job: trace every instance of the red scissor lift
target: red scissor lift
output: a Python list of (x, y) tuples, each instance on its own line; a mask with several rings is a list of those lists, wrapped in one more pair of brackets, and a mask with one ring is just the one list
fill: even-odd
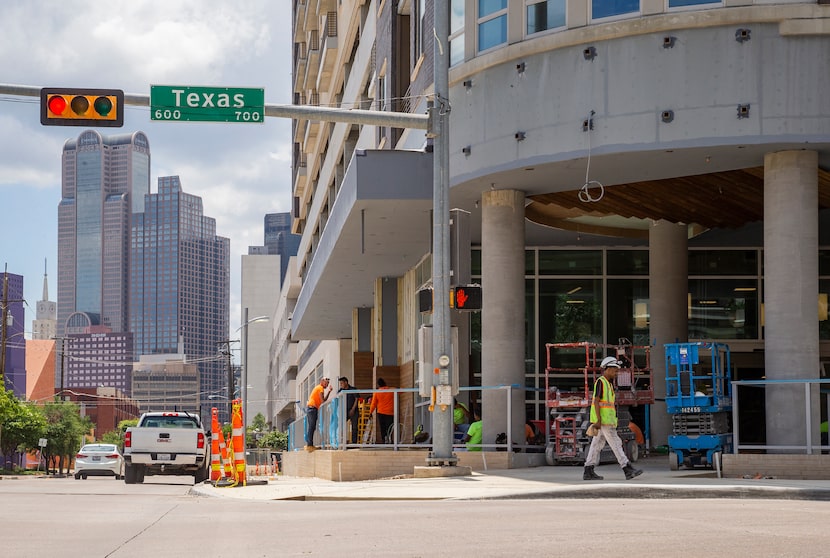
[[(600, 363), (606, 356), (615, 356), (622, 364), (615, 381), (617, 412), (619, 421), (618, 431), (629, 459), (635, 462), (639, 456), (639, 449), (634, 434), (628, 427), (630, 416), (629, 408), (633, 406), (654, 404), (654, 396), (651, 379), (650, 346), (638, 346), (621, 339), (618, 345), (587, 342), (546, 344), (547, 360), (545, 379), (546, 419), (546, 460), (549, 465), (563, 463), (584, 464), (591, 439), (585, 432), (590, 423), (590, 408), (594, 381), (601, 375)], [(607, 445), (601, 457), (602, 461), (615, 460)]]

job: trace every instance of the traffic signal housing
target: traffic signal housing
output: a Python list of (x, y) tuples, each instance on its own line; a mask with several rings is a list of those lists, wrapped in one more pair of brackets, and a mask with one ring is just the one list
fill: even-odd
[(462, 285), (453, 287), (450, 294), (450, 307), (458, 310), (477, 311), (482, 309), (482, 289), (480, 285)]
[(40, 93), (41, 105), (41, 124), (47, 126), (123, 127), (124, 95), (123, 90), (109, 89), (55, 88), (42, 88)]

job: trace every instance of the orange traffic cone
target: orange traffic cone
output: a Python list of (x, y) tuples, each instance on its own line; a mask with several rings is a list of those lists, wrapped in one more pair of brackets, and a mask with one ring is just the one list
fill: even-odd
[(246, 472), (245, 453), (243, 431), (243, 421), (241, 400), (237, 399), (233, 401), (232, 426), (232, 439), (234, 458), (234, 471), (236, 480), (238, 485), (246, 486)]
[(219, 435), (221, 431), (219, 427), (218, 414), (217, 408), (211, 408), (211, 469), (210, 480), (215, 482), (221, 478), (221, 468), (219, 442)]
[(221, 458), (224, 470), (224, 478), (233, 478), (232, 468), (232, 464), (228, 454), (228, 447), (225, 441), (223, 432), (220, 428), (219, 433), (219, 443)]

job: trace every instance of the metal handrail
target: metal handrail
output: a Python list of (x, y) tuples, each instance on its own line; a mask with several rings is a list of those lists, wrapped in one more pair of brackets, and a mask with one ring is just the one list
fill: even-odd
[[(810, 389), (813, 384), (823, 384), (830, 385), (830, 379), (781, 379), (779, 380), (746, 380), (732, 381), (732, 399), (733, 405), (732, 409), (733, 441), (733, 454), (738, 454), (740, 449), (787, 450), (806, 450), (806, 454), (811, 455), (814, 448), (820, 450), (830, 450), (830, 445), (814, 445), (812, 441), (812, 403), (810, 395)], [(739, 404), (737, 387), (741, 386), (762, 387), (769, 385), (782, 385), (784, 384), (804, 384), (805, 396), (805, 445), (772, 445), (750, 444), (740, 444), (739, 437)], [(828, 403), (830, 403), (830, 395), (828, 395)]]
[[(429, 444), (417, 443), (405, 443), (401, 441), (400, 428), (401, 424), (400, 415), (399, 395), (403, 393), (413, 393), (415, 397), (414, 407), (429, 404), (429, 399), (418, 396), (418, 388), (390, 388), (383, 390), (357, 389), (340, 391), (321, 406), (318, 419), (317, 430), (321, 436), (321, 448), (326, 449), (359, 448), (368, 449), (390, 449), (397, 451), (402, 449), (431, 447)], [(346, 406), (339, 401), (345, 401), (346, 394), (374, 394), (382, 391), (394, 393), (394, 415), (393, 422), (395, 426), (392, 444), (364, 443), (352, 444), (346, 442), (347, 427)], [(526, 444), (514, 444), (512, 434), (512, 390), (517, 389), (524, 390), (531, 389), (515, 384), (510, 385), (459, 387), (460, 392), (495, 390), (503, 390), (507, 399), (506, 442), (502, 444), (492, 443), (481, 443), (482, 450), (494, 449), (501, 450), (521, 448), (525, 450), (539, 447)], [(307, 417), (303, 416), (288, 425), (289, 438), (288, 447), (289, 451), (302, 449), (304, 445), (304, 435), (307, 425)], [(467, 447), (462, 443), (455, 443), (452, 447), (460, 449)]]

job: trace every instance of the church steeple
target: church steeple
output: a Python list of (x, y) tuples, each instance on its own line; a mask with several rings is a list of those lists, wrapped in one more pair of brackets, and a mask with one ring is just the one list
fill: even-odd
[(49, 300), (48, 290), (47, 267), (48, 260), (44, 259), (44, 274), (42, 300), (38, 301), (36, 307), (36, 318), (32, 323), (32, 339), (39, 340), (53, 339), (56, 335), (57, 313), (57, 307), (55, 302)]
[(44, 271), (43, 288), (42, 301), (49, 301), (48, 295), (48, 291), (47, 270), (47, 260), (45, 257), (44, 262)]

